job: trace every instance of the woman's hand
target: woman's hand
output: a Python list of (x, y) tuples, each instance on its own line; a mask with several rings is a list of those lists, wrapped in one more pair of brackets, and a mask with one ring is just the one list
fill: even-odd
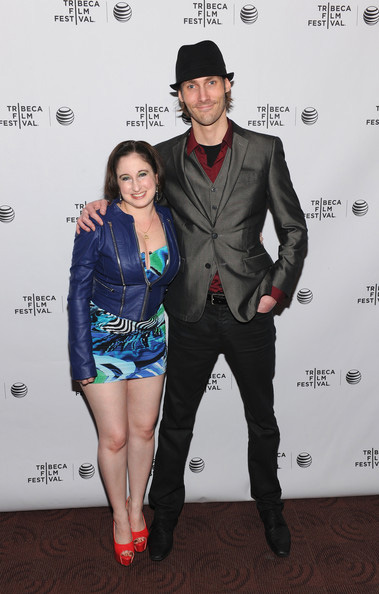
[(87, 378), (79, 381), (79, 384), (83, 386), (87, 385), (94, 382), (95, 378), (93, 377), (89, 378)]

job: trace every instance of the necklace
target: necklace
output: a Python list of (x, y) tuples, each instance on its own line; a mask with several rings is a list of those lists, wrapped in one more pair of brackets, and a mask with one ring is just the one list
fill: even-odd
[(148, 240), (149, 238), (149, 237), (148, 233), (150, 229), (154, 219), (155, 215), (155, 211), (154, 210), (152, 218), (148, 227), (146, 231), (144, 231), (141, 229), (136, 228), (142, 233), (145, 240)]

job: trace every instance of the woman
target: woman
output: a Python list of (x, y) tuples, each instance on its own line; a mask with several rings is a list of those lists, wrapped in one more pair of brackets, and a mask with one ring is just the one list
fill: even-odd
[[(165, 319), (162, 302), (168, 285), (173, 279), (179, 269), (179, 255), (170, 210), (155, 203), (164, 184), (164, 172), (158, 153), (148, 143), (141, 141), (126, 141), (117, 145), (108, 159), (105, 183), (105, 197), (111, 203), (103, 219), (103, 225), (96, 225), (95, 233), (82, 233), (75, 238), (72, 261), (68, 301), (70, 354), (73, 379), (80, 382), (95, 419), (99, 435), (98, 454), (99, 466), (113, 512), (114, 547), (116, 560), (123, 565), (131, 565), (135, 551), (143, 552), (146, 548), (148, 533), (142, 511), (144, 495), (154, 453), (154, 431), (159, 409), (166, 363)], [(126, 502), (127, 474), (130, 494)]]

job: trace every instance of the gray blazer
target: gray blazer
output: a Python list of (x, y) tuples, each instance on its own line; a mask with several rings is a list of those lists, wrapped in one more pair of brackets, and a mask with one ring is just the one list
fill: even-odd
[[(255, 314), (261, 295), (270, 294), (273, 285), (290, 296), (305, 257), (307, 242), (307, 230), (305, 220), (286, 165), (282, 143), (279, 138), (246, 130), (233, 123), (233, 140), (231, 154), (227, 154), (224, 164), (228, 169), (223, 176), (226, 182), (218, 203), (217, 211), (210, 212), (208, 195), (204, 193), (204, 175), (192, 156), (191, 177), (187, 176), (189, 158), (186, 152), (186, 144), (189, 131), (156, 146), (164, 161), (166, 170), (165, 197), (172, 211), (177, 232), (181, 261), (180, 271), (168, 290), (165, 303), (168, 313), (184, 321), (196, 322), (204, 311), (208, 289), (214, 273), (218, 270), (226, 298), (232, 314), (241, 322), (249, 321)], [(278, 258), (274, 263), (259, 240), (268, 208), (272, 214), (279, 241)], [(215, 191), (220, 174), (214, 184), (209, 183), (209, 191)], [(198, 195), (198, 188), (203, 188), (202, 195)]]

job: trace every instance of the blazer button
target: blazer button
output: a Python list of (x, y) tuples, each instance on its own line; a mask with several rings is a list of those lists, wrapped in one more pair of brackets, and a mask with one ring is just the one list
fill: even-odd
[(219, 236), (218, 235), (217, 233), (212, 233), (212, 238), (215, 239)]
[(205, 266), (205, 268), (210, 269), (211, 268), (211, 264), (210, 263), (206, 263)]

